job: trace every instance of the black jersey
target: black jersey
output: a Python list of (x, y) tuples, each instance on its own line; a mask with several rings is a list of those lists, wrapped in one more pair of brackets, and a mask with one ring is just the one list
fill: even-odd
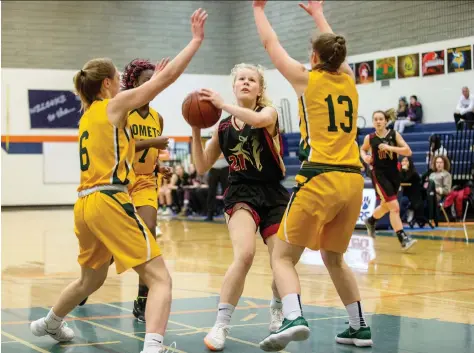
[[(230, 166), (229, 179), (230, 184), (252, 183), (279, 183), (284, 177), (285, 173), (285, 169), (282, 158), (283, 154), (281, 137), (279, 131), (278, 122), (276, 126), (277, 135), (273, 138), (266, 128), (255, 128), (246, 124), (239, 130), (232, 115), (220, 121), (218, 131), (220, 148)], [(260, 111), (264, 107), (258, 107), (255, 111)]]
[(374, 133), (370, 134), (369, 137), (370, 144), (372, 151), (372, 158), (373, 160), (372, 165), (374, 170), (384, 172), (390, 173), (394, 173), (398, 175), (398, 154), (391, 151), (385, 151), (379, 150), (378, 146), (381, 144), (386, 144), (392, 146), (397, 146), (396, 137), (396, 132), (393, 130), (389, 130), (385, 137), (381, 137)]

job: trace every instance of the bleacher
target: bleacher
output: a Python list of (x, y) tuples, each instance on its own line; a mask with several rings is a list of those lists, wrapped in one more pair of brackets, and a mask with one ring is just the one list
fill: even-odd
[[(417, 170), (420, 175), (427, 171), (427, 167), (426, 159), (429, 148), (429, 139), (432, 134), (440, 134), (444, 147), (448, 150), (448, 156), (453, 162), (453, 171), (461, 171), (454, 173), (453, 179), (460, 180), (466, 180), (469, 176), (470, 171), (473, 166), (473, 156), (474, 154), (472, 150), (474, 135), (471, 130), (457, 131), (453, 122), (441, 123), (421, 124), (406, 128), (403, 137), (412, 149), (414, 162)], [(294, 177), (297, 173), (301, 164), (298, 158), (298, 152), (300, 140), (300, 132), (295, 133), (287, 133), (283, 135), (284, 149), (284, 160), (287, 170), (287, 176), (284, 183), (286, 187), (291, 187), (294, 183)], [(375, 130), (372, 128), (362, 128), (360, 132), (358, 139), (359, 144), (361, 144), (365, 136)]]

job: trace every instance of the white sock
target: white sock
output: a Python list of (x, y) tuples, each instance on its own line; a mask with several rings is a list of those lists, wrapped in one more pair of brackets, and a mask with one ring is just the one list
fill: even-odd
[(52, 309), (51, 309), (45, 318), (45, 322), (47, 325), (49, 329), (53, 330), (58, 329), (61, 324), (63, 320), (63, 318), (58, 316), (54, 313)]
[(361, 326), (366, 327), (367, 326), (364, 315), (362, 305), (359, 300), (346, 306), (346, 309), (349, 315), (349, 323), (352, 328), (356, 330), (360, 329)]
[(158, 353), (163, 345), (163, 343), (164, 339), (162, 335), (155, 333), (146, 333), (145, 338), (144, 348), (143, 352), (146, 353)]
[(221, 323), (226, 325), (230, 325), (231, 317), (235, 309), (234, 305), (221, 303), (218, 306), (218, 313), (216, 323)]
[(282, 309), (283, 305), (281, 299), (274, 296), (271, 301), (270, 306), (273, 309)]
[(293, 293), (294, 294), (289, 294), (283, 298), (282, 297), (283, 309), (283, 313), (285, 318), (289, 320), (294, 320), (299, 317), (303, 315), (302, 310), (300, 296), (299, 294)]

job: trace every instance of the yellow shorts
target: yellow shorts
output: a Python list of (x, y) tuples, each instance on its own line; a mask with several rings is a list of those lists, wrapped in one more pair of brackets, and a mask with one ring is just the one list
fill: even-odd
[(133, 203), (136, 207), (149, 206), (153, 207), (158, 210), (158, 189), (157, 178), (153, 175), (137, 175), (135, 183), (129, 191), (133, 201)]
[(116, 268), (118, 274), (144, 263), (162, 254), (153, 236), (137, 213), (129, 194), (125, 192), (114, 190), (103, 190), (78, 199), (74, 207), (75, 227), (75, 232), (79, 241), (80, 251), (78, 261), (81, 266), (98, 269), (114, 257)]
[(297, 185), (291, 197), (278, 231), (279, 238), (291, 244), (306, 247), (313, 250), (322, 249), (339, 253), (344, 253), (347, 249), (360, 212), (364, 185), (364, 179), (360, 174), (349, 168), (344, 171), (332, 169), (308, 169), (301, 169), (296, 177)]

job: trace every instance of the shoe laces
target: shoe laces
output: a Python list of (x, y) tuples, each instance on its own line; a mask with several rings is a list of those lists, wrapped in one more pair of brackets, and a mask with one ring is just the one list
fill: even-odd
[(284, 320), (283, 319), (283, 313), (281, 309), (273, 308), (271, 308), (271, 311), (272, 319), (280, 321)]
[(221, 332), (222, 330), (225, 335), (227, 335), (230, 331), (230, 327), (227, 325), (222, 323), (218, 323), (220, 324), (216, 324), (213, 328), (213, 332), (214, 330), (216, 334), (222, 333)]
[(167, 348), (164, 347), (163, 346), (159, 352), (160, 353), (169, 353), (173, 351), (173, 349), (176, 349), (177, 347), (177, 346), (176, 342), (172, 342)]

